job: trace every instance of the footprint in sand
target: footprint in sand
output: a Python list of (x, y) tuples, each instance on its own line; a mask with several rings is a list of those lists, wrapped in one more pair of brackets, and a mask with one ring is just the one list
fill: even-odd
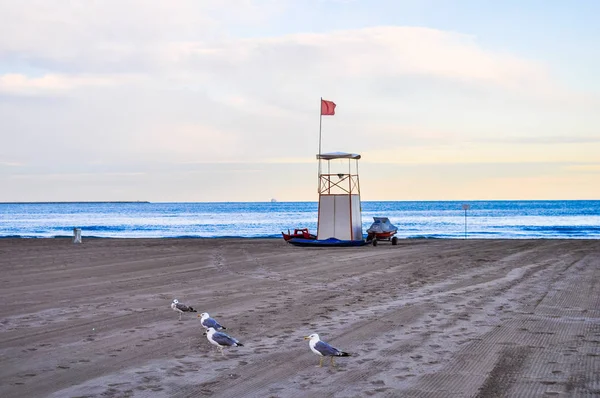
[(144, 390), (149, 389), (152, 391), (157, 392), (165, 390), (159, 385), (148, 385), (146, 386), (138, 386), (137, 389), (140, 390)]
[(174, 377), (180, 377), (185, 376), (177, 369), (170, 369), (165, 373), (169, 376)]
[(372, 361), (375, 359), (369, 358), (365, 358), (357, 361), (358, 364), (362, 364), (366, 362)]
[(122, 382), (124, 383), (111, 383), (107, 385), (110, 387), (114, 387), (126, 385), (131, 384), (127, 382)]

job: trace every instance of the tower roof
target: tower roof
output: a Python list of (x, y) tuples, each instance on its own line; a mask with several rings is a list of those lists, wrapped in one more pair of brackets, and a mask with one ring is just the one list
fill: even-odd
[(361, 158), (361, 155), (357, 154), (348, 153), (342, 152), (333, 152), (329, 153), (317, 154), (317, 159), (331, 160), (334, 159), (357, 159), (357, 160)]

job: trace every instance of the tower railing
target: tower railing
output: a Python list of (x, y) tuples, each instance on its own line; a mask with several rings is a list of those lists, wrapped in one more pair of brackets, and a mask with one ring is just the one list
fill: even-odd
[(320, 174), (319, 193), (321, 195), (325, 195), (346, 194), (344, 195), (360, 194), (360, 188), (358, 174), (351, 174), (338, 173), (334, 174)]

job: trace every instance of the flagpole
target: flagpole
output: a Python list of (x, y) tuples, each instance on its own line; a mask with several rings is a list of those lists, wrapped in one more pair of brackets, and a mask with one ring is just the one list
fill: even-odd
[(320, 99), (319, 111), (320, 115), (319, 132), (319, 156), (321, 153), (321, 139), (322, 121), (322, 96)]
[(320, 157), (321, 153), (321, 141), (322, 121), (322, 97), (320, 98), (319, 107), (320, 120), (319, 125), (319, 145), (318, 156), (319, 154), (318, 163), (318, 192), (320, 192), (320, 186), (321, 166), (321, 161)]

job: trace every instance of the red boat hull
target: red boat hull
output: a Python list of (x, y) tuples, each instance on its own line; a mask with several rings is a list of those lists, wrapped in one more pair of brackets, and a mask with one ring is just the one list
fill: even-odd
[(392, 238), (397, 232), (397, 230), (393, 230), (395, 231), (390, 231), (378, 233), (368, 233), (368, 234), (367, 240), (375, 240), (373, 239), (380, 240), (388, 240)]
[(390, 232), (376, 233), (373, 235), (378, 239), (386, 239), (391, 237), (396, 234), (396, 231), (388, 231)]
[(307, 228), (303, 228), (301, 229), (296, 229), (295, 228), (294, 233), (290, 233), (289, 229), (287, 234), (283, 232), (282, 231), (282, 235), (285, 241), (288, 241), (293, 238), (312, 239), (316, 239), (316, 235), (310, 234)]

